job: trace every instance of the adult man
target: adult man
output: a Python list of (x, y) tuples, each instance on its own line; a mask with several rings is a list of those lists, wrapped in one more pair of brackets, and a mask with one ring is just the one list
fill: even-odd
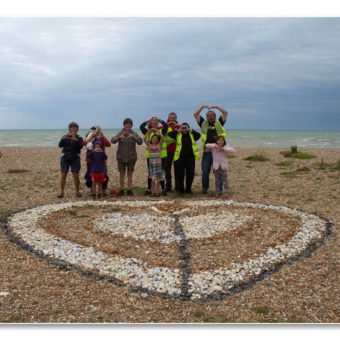
[[(225, 109), (219, 106), (215, 105), (207, 105), (205, 104), (196, 109), (194, 116), (199, 126), (201, 127), (202, 145), (203, 152), (201, 165), (202, 173), (202, 193), (205, 194), (208, 192), (209, 186), (209, 177), (213, 161), (212, 155), (211, 151), (206, 149), (205, 146), (206, 143), (215, 143), (218, 136), (224, 136), (226, 139), (226, 132), (223, 127), (226, 121), (228, 113)], [(200, 114), (203, 109), (208, 109), (208, 112), (206, 114), (206, 121)], [(216, 120), (216, 114), (213, 110), (215, 109), (219, 110), (221, 114), (218, 120)]]
[(180, 125), (178, 123), (177, 118), (177, 114), (174, 112), (170, 112), (167, 120), (168, 128), (166, 133), (164, 137), (164, 141), (167, 147), (167, 157), (164, 158), (165, 182), (166, 180), (165, 189), (166, 192), (170, 192), (172, 189), (172, 175), (171, 173), (174, 156), (174, 155), (176, 148), (176, 140), (170, 137), (169, 133), (175, 131), (177, 131)]

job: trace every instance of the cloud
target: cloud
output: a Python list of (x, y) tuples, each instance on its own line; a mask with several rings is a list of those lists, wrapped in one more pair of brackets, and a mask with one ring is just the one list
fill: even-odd
[[(184, 120), (192, 121), (192, 111), (200, 104), (205, 102), (223, 105), (232, 112), (229, 119), (232, 127), (265, 128), (281, 127), (294, 128), (298, 121), (299, 128), (320, 126), (320, 111), (329, 128), (340, 128), (340, 122), (335, 113), (339, 110), (340, 68), (340, 19), (292, 18), (123, 18), (1, 18), (0, 23), (0, 84), (3, 90), (0, 94), (0, 104), (20, 114), (22, 124), (14, 114), (12, 119), (17, 119), (15, 125), (26, 124), (21, 127), (44, 127), (48, 128), (61, 127), (73, 117), (86, 125), (100, 118), (100, 124), (110, 127), (120, 126), (121, 121), (127, 114), (139, 122), (156, 113), (164, 115), (175, 110)], [(2, 120), (3, 128), (12, 126), (8, 120)], [(38, 119), (22, 119), (30, 116)], [(294, 119), (294, 115), (302, 118)]]

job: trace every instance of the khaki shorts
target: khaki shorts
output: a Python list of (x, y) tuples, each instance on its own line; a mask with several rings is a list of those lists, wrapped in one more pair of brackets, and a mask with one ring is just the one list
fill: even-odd
[(127, 172), (131, 172), (130, 173), (134, 171), (134, 169), (136, 161), (124, 162), (118, 160), (118, 171), (121, 172), (125, 172), (127, 169)]

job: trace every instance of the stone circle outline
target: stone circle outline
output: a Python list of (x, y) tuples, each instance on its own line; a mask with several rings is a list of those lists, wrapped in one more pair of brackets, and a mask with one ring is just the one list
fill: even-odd
[[(22, 234), (13, 232), (13, 220), (23, 227), (23, 222), (17, 219), (23, 214), (32, 213), (37, 222), (41, 217), (51, 212), (76, 206), (95, 205), (109, 205), (113, 206), (131, 204), (141, 206), (157, 205), (168, 201), (99, 201), (95, 202), (83, 201), (76, 201), (57, 204), (49, 204), (17, 212), (7, 217), (2, 227), (9, 239), (31, 253), (63, 269), (70, 269), (97, 280), (101, 280), (121, 286), (128, 286), (132, 292), (143, 292), (151, 295), (174, 299), (201, 301), (219, 300), (248, 288), (268, 275), (278, 270), (284, 265), (294, 262), (303, 257), (309, 256), (316, 249), (325, 242), (331, 232), (333, 223), (328, 219), (317, 214), (303, 211), (299, 209), (251, 202), (204, 200), (190, 200), (185, 205), (206, 205), (210, 206), (223, 205), (245, 206), (257, 209), (270, 209), (290, 213), (294, 216), (298, 216), (304, 222), (298, 231), (288, 243), (272, 248), (268, 248), (261, 264), (260, 268), (251, 267), (252, 260), (246, 260), (241, 264), (237, 264), (232, 268), (225, 268), (191, 274), (186, 245), (185, 234), (182, 238), (180, 249), (183, 259), (182, 272), (174, 270), (169, 274), (169, 269), (155, 271), (154, 268), (143, 268), (136, 258), (129, 259), (128, 264), (133, 270), (142, 269), (142, 279), (122, 279), (119, 275), (113, 276), (104, 271), (99, 274), (94, 274), (90, 271), (95, 268), (83, 267), (81, 263), (82, 256), (93, 255), (100, 263), (102, 256), (101, 252), (97, 252), (92, 248), (83, 249), (77, 262), (67, 261), (61, 255), (54, 257), (22, 239)], [(177, 287), (169, 286), (165, 289), (157, 290), (149, 289), (147, 284), (140, 284), (146, 276), (148, 282), (156, 280), (164, 285), (171, 279), (169, 284), (178, 283), (181, 278), (183, 282)], [(208, 285), (216, 288), (206, 291), (195, 288), (195, 283), (201, 279), (212, 282)], [(240, 271), (254, 269), (253, 276), (249, 281), (244, 281)], [(289, 253), (287, 246), (292, 240), (301, 247), (293, 252)], [(226, 285), (228, 275), (239, 275), (227, 289), (222, 287)], [(277, 256), (278, 260), (266, 267), (261, 266)], [(183, 232), (177, 218), (176, 227), (179, 234)], [(117, 259), (118, 265), (124, 265), (124, 259)], [(167, 274), (166, 281), (159, 280), (163, 274)], [(74, 243), (76, 248), (86, 248)], [(307, 235), (307, 241), (302, 236), (303, 232)], [(63, 241), (71, 243), (73, 242), (61, 239), (57, 242)], [(48, 238), (54, 236), (46, 233)], [(288, 258), (284, 255), (291, 254)]]

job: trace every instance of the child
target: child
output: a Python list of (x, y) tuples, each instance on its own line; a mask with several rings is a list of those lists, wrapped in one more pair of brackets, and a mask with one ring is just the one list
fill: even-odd
[(68, 133), (62, 137), (59, 143), (59, 147), (63, 148), (62, 151), (60, 161), (61, 172), (60, 187), (60, 194), (56, 197), (63, 198), (65, 189), (67, 175), (70, 167), (73, 176), (74, 184), (76, 191), (76, 197), (81, 197), (82, 196), (79, 190), (80, 184), (79, 178), (79, 174), (81, 167), (80, 156), (81, 150), (83, 147), (83, 140), (78, 134), (79, 129), (79, 125), (75, 122), (71, 122), (68, 127)]
[[(151, 180), (151, 196), (159, 197), (160, 189), (160, 181), (164, 181), (164, 171), (162, 167), (161, 150), (161, 146), (163, 142), (164, 137), (161, 130), (157, 130), (156, 128), (152, 128), (144, 135), (144, 140), (145, 144), (149, 147), (150, 152), (149, 165), (149, 177)], [(151, 135), (151, 139), (149, 139), (149, 135)]]
[(217, 143), (209, 143), (205, 145), (206, 148), (212, 151), (213, 159), (213, 168), (215, 177), (216, 197), (219, 197), (223, 195), (225, 199), (228, 199), (228, 193), (229, 187), (228, 183), (227, 168), (228, 164), (227, 155), (229, 153), (234, 153), (235, 151), (234, 149), (226, 145), (225, 137), (221, 136), (218, 136), (216, 142)]
[(102, 189), (102, 183), (106, 182), (105, 173), (107, 156), (103, 150), (103, 146), (101, 142), (97, 141), (93, 143), (93, 150), (88, 156), (90, 169), (92, 180), (92, 186), (91, 195), (95, 200), (96, 196), (97, 191), (97, 197), (101, 199)]

